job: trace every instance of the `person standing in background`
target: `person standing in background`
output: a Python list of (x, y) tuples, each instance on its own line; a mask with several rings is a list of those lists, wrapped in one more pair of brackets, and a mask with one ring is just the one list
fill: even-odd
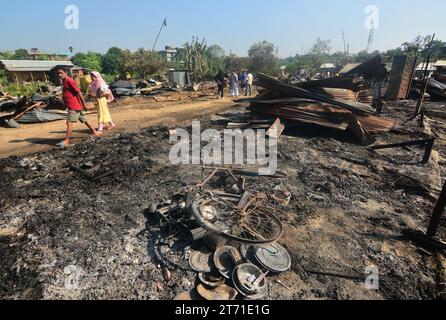
[(246, 96), (252, 96), (253, 94), (252, 85), (253, 87), (253, 82), (254, 78), (251, 72), (247, 71), (247, 77), (246, 84), (247, 88), (246, 89)]
[(246, 86), (247, 75), (245, 71), (242, 71), (239, 77), (239, 82), (241, 91), (244, 92), (245, 92)]
[(234, 69), (230, 77), (231, 95), (233, 97), (238, 97), (239, 93), (239, 81), (238, 76), (235, 70)]
[(226, 78), (225, 80), (224, 72), (221, 70), (220, 70), (215, 78), (216, 84), (217, 82), (218, 89), (218, 93), (217, 100), (218, 98), (219, 97), (224, 98), (224, 92), (225, 84)]

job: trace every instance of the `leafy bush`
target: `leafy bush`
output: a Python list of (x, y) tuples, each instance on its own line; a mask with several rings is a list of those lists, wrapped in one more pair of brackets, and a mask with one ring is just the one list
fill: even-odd
[(48, 84), (44, 82), (33, 82), (35, 83), (21, 84), (12, 83), (6, 84), (2, 84), (2, 86), (4, 93), (8, 93), (9, 95), (18, 97), (29, 96), (33, 95), (35, 93), (44, 93), (42, 89), (43, 88), (47, 88)]

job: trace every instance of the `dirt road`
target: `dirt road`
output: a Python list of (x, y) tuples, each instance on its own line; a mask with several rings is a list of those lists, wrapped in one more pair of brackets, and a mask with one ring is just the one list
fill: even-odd
[[(155, 103), (135, 104), (115, 107), (111, 109), (112, 116), (118, 127), (114, 132), (105, 132), (104, 135), (109, 135), (115, 132), (129, 132), (143, 128), (161, 124), (166, 125), (171, 125), (176, 123), (227, 110), (234, 107), (234, 103), (230, 99), (226, 98), (222, 100), (209, 99), (204, 100), (181, 102)], [(64, 138), (66, 126), (63, 120), (51, 123), (24, 125), (20, 129), (0, 128), (0, 158), (6, 158), (10, 156), (19, 156), (47, 150), (53, 147)], [(75, 127), (72, 143), (77, 143), (89, 136), (89, 130), (79, 123)], [(91, 123), (97, 124), (95, 113), (88, 116)]]

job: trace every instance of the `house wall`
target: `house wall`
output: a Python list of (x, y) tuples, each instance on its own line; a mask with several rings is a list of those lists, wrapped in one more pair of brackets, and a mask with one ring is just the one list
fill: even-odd
[(7, 72), (9, 80), (9, 81), (21, 84), (21, 83), (26, 82), (41, 81), (46, 82), (44, 81), (48, 81), (49, 77), (47, 73), (42, 71), (43, 72), (39, 72), (33, 71), (35, 72)]
[[(25, 82), (41, 81), (42, 82), (51, 82), (55, 85), (60, 85), (60, 81), (58, 76), (54, 70), (49, 71), (51, 72), (41, 71), (5, 71), (9, 82), (14, 83), (22, 84)], [(80, 84), (80, 80), (84, 75), (84, 70), (77, 70), (73, 72), (73, 76), (76, 81)]]

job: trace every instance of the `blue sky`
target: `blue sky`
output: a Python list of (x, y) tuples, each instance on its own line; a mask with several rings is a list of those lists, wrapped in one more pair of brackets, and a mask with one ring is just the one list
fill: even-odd
[[(78, 51), (92, 51), (105, 52), (111, 45), (133, 50), (140, 47), (151, 48), (164, 17), (168, 17), (168, 25), (161, 35), (157, 49), (161, 49), (165, 45), (179, 46), (194, 36), (204, 37), (210, 45), (216, 43), (221, 45), (227, 53), (231, 52), (244, 56), (252, 43), (263, 40), (271, 41), (277, 46), (281, 57), (285, 57), (308, 50), (317, 37), (331, 40), (333, 51), (344, 50), (341, 31), (343, 28), (352, 52), (357, 52), (366, 48), (369, 31), (363, 26), (367, 15), (364, 10), (369, 4), (379, 7), (379, 28), (375, 33), (374, 49), (384, 50), (396, 47), (420, 34), (426, 35), (436, 32), (438, 38), (446, 41), (446, 26), (444, 15), (446, 11), (446, 0), (332, 0), (236, 0), (228, 1), (206, 0), (124, 0), (19, 0), (7, 1), (3, 0), (0, 16), (0, 50), (28, 49), (35, 47), (51, 52), (67, 52), (67, 47), (72, 46)], [(80, 30), (65, 30), (65, 9), (66, 5), (75, 5), (79, 8)]]

